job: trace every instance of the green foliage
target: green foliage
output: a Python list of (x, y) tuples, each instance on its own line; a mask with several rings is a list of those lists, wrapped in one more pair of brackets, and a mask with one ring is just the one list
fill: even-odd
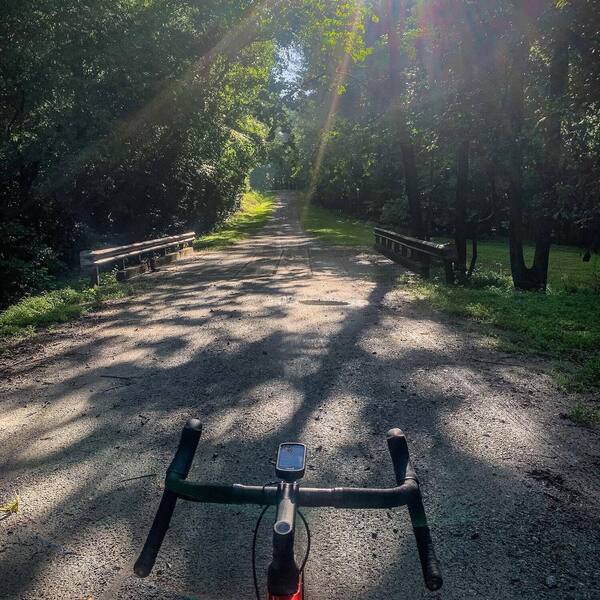
[(0, 250), (3, 273), (0, 307), (28, 292), (52, 287), (52, 277), (59, 271), (49, 260), (55, 256), (70, 264), (76, 263), (78, 250), (102, 240), (111, 246), (187, 230), (207, 231), (231, 212), (245, 187), (249, 171), (263, 159), (272, 123), (269, 113), (277, 97), (266, 92), (275, 58), (274, 35), (259, 36), (246, 12), (255, 4), (249, 0), (231, 3), (214, 0), (198, 3), (148, 2), (144, 0), (121, 2), (18, 2), (11, 0), (4, 4), (0, 32), (2, 63), (0, 76), (0, 221), (25, 230), (38, 248), (1, 236), (5, 245)]
[(600, 427), (600, 407), (597, 406), (587, 405), (579, 403), (574, 408), (569, 414), (569, 418), (574, 422), (581, 425), (591, 427)]
[(241, 199), (239, 209), (212, 232), (195, 240), (194, 245), (195, 250), (222, 248), (240, 241), (252, 233), (260, 229), (271, 217), (274, 206), (274, 196), (252, 191), (244, 194)]
[(51, 288), (55, 285), (56, 280), (52, 273), (60, 270), (61, 266), (53, 250), (37, 238), (33, 230), (14, 221), (0, 223), (0, 307), (25, 294)]
[(305, 200), (300, 209), (300, 220), (303, 228), (309, 233), (325, 240), (330, 243), (353, 246), (370, 246), (373, 242), (372, 226), (362, 221), (348, 217), (342, 213), (328, 210)]
[[(448, 313), (472, 319), (486, 325), (489, 331), (505, 349), (520, 352), (526, 351), (545, 355), (561, 363), (559, 379), (569, 389), (580, 391), (600, 388), (600, 299), (592, 290), (593, 279), (581, 276), (578, 291), (559, 290), (542, 293), (514, 291), (509, 273), (505, 270), (506, 241), (502, 247), (499, 242), (479, 242), (479, 252), (486, 267), (476, 271), (467, 286), (446, 286), (436, 279), (426, 281), (417, 276), (405, 276), (401, 283), (408, 287), (418, 299)], [(307, 231), (329, 242), (359, 246), (373, 244), (372, 225), (363, 221), (352, 220), (307, 202), (302, 208), (301, 221)], [(572, 248), (554, 247), (551, 254), (551, 280), (561, 282), (561, 269), (569, 268), (579, 258)]]
[(74, 282), (59, 289), (36, 295), (26, 296), (0, 313), (0, 336), (23, 336), (34, 332), (39, 328), (53, 324), (66, 322), (78, 317), (88, 311), (101, 305), (104, 301), (125, 296), (133, 292), (133, 286), (117, 282), (115, 276), (110, 273), (103, 273), (100, 286), (91, 287), (83, 280)]

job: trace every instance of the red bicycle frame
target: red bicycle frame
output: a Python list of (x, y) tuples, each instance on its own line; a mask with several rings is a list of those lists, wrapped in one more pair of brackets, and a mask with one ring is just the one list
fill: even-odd
[(280, 595), (273, 595), (269, 593), (267, 595), (267, 600), (303, 600), (303, 591), (302, 578), (300, 580), (297, 592), (295, 594), (282, 596)]

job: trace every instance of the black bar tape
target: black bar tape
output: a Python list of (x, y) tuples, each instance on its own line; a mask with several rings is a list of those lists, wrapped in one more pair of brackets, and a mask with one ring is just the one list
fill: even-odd
[(156, 515), (149, 533), (143, 548), (134, 566), (134, 572), (139, 577), (145, 577), (149, 575), (152, 569), (170, 523), (171, 518), (177, 501), (177, 496), (171, 492), (165, 491), (163, 495)]
[(443, 581), (428, 525), (417, 477), (411, 463), (407, 442), (403, 432), (399, 429), (391, 429), (387, 435), (388, 447), (393, 464), (397, 484), (400, 485), (408, 479), (414, 480), (417, 484), (408, 502), (408, 508), (416, 541), (425, 584), (430, 591), (441, 589)]
[[(177, 501), (177, 495), (165, 488), (158, 510), (143, 548), (134, 566), (134, 573), (140, 577), (145, 577), (150, 574), (170, 523)], [(172, 462), (167, 471), (167, 477), (171, 472), (184, 480), (188, 475), (201, 434), (202, 426), (198, 419), (190, 419), (183, 428), (178, 447)]]

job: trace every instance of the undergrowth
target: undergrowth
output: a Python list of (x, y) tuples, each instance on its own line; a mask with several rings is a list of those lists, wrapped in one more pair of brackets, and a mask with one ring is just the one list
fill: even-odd
[(84, 279), (72, 282), (59, 289), (25, 297), (0, 313), (0, 337), (26, 336), (33, 333), (41, 327), (57, 323), (61, 323), (74, 319), (91, 310), (97, 308), (106, 300), (123, 297), (133, 293), (133, 284), (119, 283), (113, 273), (102, 273), (100, 286), (90, 286), (89, 281)]
[[(552, 359), (557, 366), (556, 378), (567, 391), (588, 393), (600, 389), (600, 304), (598, 268), (598, 256), (589, 263), (583, 263), (578, 249), (559, 246), (552, 247), (549, 274), (550, 285), (547, 293), (514, 291), (507, 261), (508, 255), (507, 243), (498, 241), (480, 241), (478, 268), (466, 286), (447, 286), (439, 275), (427, 280), (415, 275), (406, 275), (399, 280), (417, 299), (447, 313), (479, 322), (497, 341), (501, 348), (514, 352), (539, 354)], [(345, 217), (313, 204), (304, 204), (301, 210), (301, 222), (306, 230), (326, 241), (357, 246), (373, 245), (372, 224)], [(598, 424), (598, 408), (578, 408), (574, 418), (578, 423)]]
[(271, 217), (274, 207), (274, 196), (251, 191), (244, 194), (241, 201), (239, 210), (232, 215), (221, 225), (212, 232), (194, 240), (194, 250), (211, 249), (216, 249), (228, 246), (238, 242), (260, 229)]

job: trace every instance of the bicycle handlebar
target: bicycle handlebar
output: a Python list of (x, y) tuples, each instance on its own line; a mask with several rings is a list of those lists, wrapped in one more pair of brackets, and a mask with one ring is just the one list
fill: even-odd
[(412, 494), (407, 504), (415, 537), (425, 583), (428, 589), (432, 591), (440, 589), (443, 582), (439, 565), (434, 549), (417, 478), (411, 463), (406, 439), (402, 431), (396, 428), (389, 431), (387, 435), (387, 443), (393, 464), (396, 480), (399, 485), (408, 479), (412, 479), (417, 482), (416, 493)]
[[(141, 553), (134, 566), (134, 573), (140, 577), (145, 577), (150, 574), (170, 523), (177, 501), (178, 495), (166, 486), (156, 515)], [(184, 427), (176, 453), (167, 471), (167, 479), (172, 475), (184, 480), (188, 474), (198, 445), (202, 430), (202, 426), (199, 420), (190, 418)]]
[[(391, 429), (387, 435), (387, 444), (392, 459), (397, 485), (393, 488), (315, 488), (299, 487), (297, 499), (299, 506), (310, 507), (361, 508), (388, 508), (406, 505), (409, 511), (425, 583), (428, 589), (434, 591), (442, 587), (442, 578), (426, 517), (417, 477), (411, 464), (406, 439), (401, 429)], [(138, 577), (146, 577), (150, 573), (167, 530), (178, 498), (205, 503), (275, 505), (279, 502), (279, 487), (234, 484), (230, 485), (190, 482), (186, 481), (202, 430), (199, 420), (190, 419), (184, 428), (176, 454), (167, 471), (165, 489), (155, 518), (141, 553), (133, 568)]]

